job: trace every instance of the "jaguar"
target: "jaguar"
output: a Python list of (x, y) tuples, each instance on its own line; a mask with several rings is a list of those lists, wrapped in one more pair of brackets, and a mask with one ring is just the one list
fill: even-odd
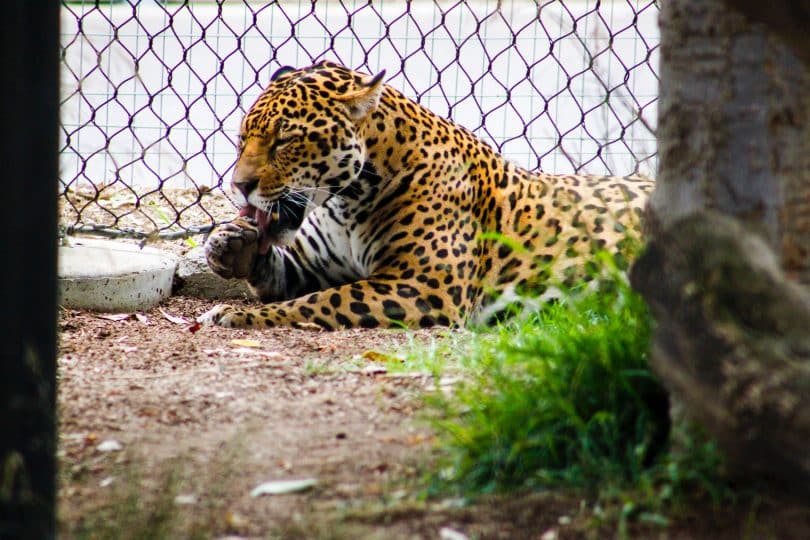
[(209, 267), (223, 278), (244, 279), (263, 304), (248, 308), (218, 305), (198, 318), (201, 322), (229, 327), (315, 326), (327, 329), (365, 327), (460, 325), (490, 319), (521, 297), (550, 298), (562, 285), (591, 278), (596, 254), (605, 251), (622, 257), (629, 234), (639, 232), (652, 181), (644, 178), (531, 172), (509, 161), (471, 131), (432, 112), (384, 82), (384, 71), (371, 76), (327, 60), (305, 68), (280, 67), (242, 120), (238, 137), (238, 154), (229, 187), (239, 208), (238, 216), (212, 230), (204, 246)]

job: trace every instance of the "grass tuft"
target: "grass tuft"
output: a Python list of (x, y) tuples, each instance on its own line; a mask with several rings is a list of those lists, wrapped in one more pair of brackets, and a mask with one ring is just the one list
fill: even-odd
[[(608, 264), (598, 289), (569, 290), (560, 301), (491, 329), (479, 329), (456, 357), (445, 358), (440, 364), (445, 372), (460, 364), (461, 382), (450, 390), (440, 387), (426, 396), (428, 415), (438, 434), (441, 462), (430, 483), (429, 494), (459, 494), (465, 497), (521, 489), (570, 488), (581, 490), (618, 507), (619, 519), (637, 518), (650, 523), (666, 524), (667, 519), (660, 513), (681, 499), (706, 495), (717, 502), (730, 494), (722, 477), (722, 462), (716, 449), (695, 427), (680, 422), (672, 429), (668, 396), (648, 368), (648, 352), (653, 324), (645, 304), (612, 263)], [(440, 370), (433, 364), (434, 376)]]
[(442, 478), (456, 484), (460, 490), (487, 493), (518, 487), (534, 487), (561, 484), (588, 488), (606, 481), (632, 482), (661, 449), (668, 427), (668, 404), (665, 393), (646, 368), (646, 354), (650, 333), (650, 319), (642, 300), (620, 281), (598, 294), (571, 295), (522, 321), (503, 324), (493, 335), (484, 334), (473, 349), (475, 370), (449, 397), (437, 393), (428, 400), (441, 413), (433, 420), (452, 459)]

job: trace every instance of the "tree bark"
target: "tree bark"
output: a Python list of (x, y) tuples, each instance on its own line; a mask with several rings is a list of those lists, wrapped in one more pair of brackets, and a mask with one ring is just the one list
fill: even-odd
[(656, 189), (651, 199), (650, 225), (653, 232), (688, 214), (705, 209), (714, 209), (742, 220), (753, 230), (763, 234), (790, 276), (810, 285), (810, 77), (807, 65), (799, 61), (791, 49), (761, 25), (751, 23), (741, 14), (721, 0), (672, 0), (661, 4), (661, 76), (658, 129), (659, 169)]
[(15, 0), (3, 4), (0, 34), (0, 70), (3, 74), (3, 83), (0, 87), (0, 139), (0, 162), (3, 168), (3, 195), (0, 199), (0, 253), (5, 258), (0, 267), (0, 287), (2, 294), (0, 355), (0, 539), (54, 538), (55, 532), (55, 476), (56, 298), (58, 135), (59, 3)]
[(803, 60), (806, 64), (810, 64), (810, 34), (808, 30), (810, 26), (810, 0), (785, 0), (774, 2), (764, 2), (760, 0), (725, 0), (726, 5), (743, 13), (751, 22), (762, 23), (771, 31), (791, 47), (796, 55)]
[(737, 221), (710, 211), (679, 219), (655, 238), (630, 272), (633, 285), (645, 297), (658, 324), (651, 357), (651, 368), (686, 405), (689, 412), (708, 428), (729, 457), (747, 471), (779, 484), (784, 489), (800, 497), (810, 497), (810, 294), (803, 287), (786, 279), (771, 249)]
[[(800, 497), (810, 498), (810, 301), (806, 285), (810, 283), (810, 66), (796, 57), (805, 51), (794, 40), (775, 35), (785, 18), (787, 0), (772, 2), (773, 17), (766, 16), (768, 26), (749, 20), (728, 0), (672, 0), (661, 3), (661, 74), (658, 129), (659, 169), (656, 188), (650, 200), (648, 223), (651, 239), (647, 250), (631, 271), (632, 282), (648, 302), (657, 321), (650, 366), (684, 409), (705, 423), (740, 472), (763, 476)], [(755, 20), (763, 13), (759, 6), (747, 14)]]

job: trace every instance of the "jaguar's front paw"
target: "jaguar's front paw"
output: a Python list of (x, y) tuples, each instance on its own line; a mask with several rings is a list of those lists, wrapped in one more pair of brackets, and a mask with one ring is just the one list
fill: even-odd
[(249, 278), (257, 258), (259, 232), (257, 227), (247, 219), (238, 218), (231, 222), (220, 225), (212, 232), (205, 244), (205, 250), (206, 258), (210, 268), (217, 274), (225, 278)]

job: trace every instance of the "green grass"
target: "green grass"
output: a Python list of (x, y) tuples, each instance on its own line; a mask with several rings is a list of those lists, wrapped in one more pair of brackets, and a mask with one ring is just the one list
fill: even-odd
[[(454, 369), (473, 370), (475, 366), (472, 360), (472, 352), (477, 343), (472, 338), (473, 334), (454, 328), (444, 330), (440, 333), (426, 339), (417, 339), (410, 333), (408, 343), (399, 350), (390, 354), (382, 353), (381, 358), (390, 372), (418, 372), (431, 374), (437, 381), (447, 370), (448, 366), (452, 365)], [(391, 361), (384, 361), (387, 355)]]
[(450, 372), (462, 381), (450, 390), (438, 388), (426, 396), (428, 418), (437, 431), (441, 456), (438, 471), (432, 476), (429, 494), (458, 494), (466, 497), (522, 489), (573, 489), (618, 508), (619, 519), (636, 518), (663, 525), (667, 520), (663, 513), (683, 500), (706, 496), (718, 502), (729, 494), (722, 477), (722, 462), (714, 446), (692, 426), (680, 421), (670, 430), (668, 397), (649, 369), (647, 357), (653, 324), (643, 301), (610, 264), (599, 291), (572, 290), (560, 301), (534, 313), (490, 329), (480, 329), (447, 346), (430, 345), (410, 350), (401, 369), (428, 368), (438, 382)]
[(522, 322), (509, 323), (476, 341), (474, 369), (448, 400), (442, 393), (431, 397), (430, 402), (440, 414), (434, 421), (452, 458), (444, 476), (463, 491), (490, 492), (511, 488), (556, 485), (590, 487), (606, 481), (633, 482), (662, 442), (654, 436), (667, 428), (668, 411), (663, 391), (646, 368), (646, 351), (649, 343), (650, 321), (642, 300), (620, 282), (609, 291), (572, 297), (550, 306)]

